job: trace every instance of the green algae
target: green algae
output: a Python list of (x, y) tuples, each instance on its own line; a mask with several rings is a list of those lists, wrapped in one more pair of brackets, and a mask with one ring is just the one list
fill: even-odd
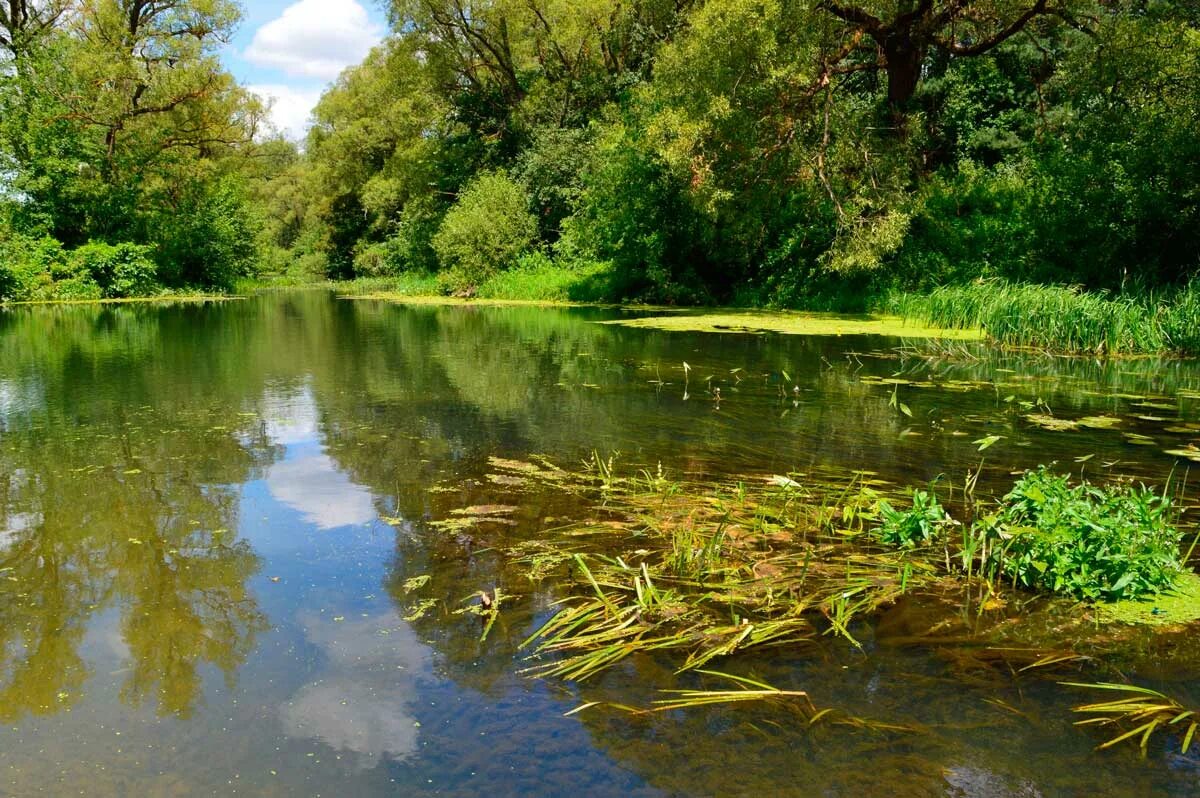
[(1191, 571), (1178, 576), (1171, 589), (1147, 598), (1126, 600), (1095, 605), (1096, 618), (1102, 622), (1135, 625), (1161, 626), (1188, 623), (1200, 620), (1200, 576)]
[(603, 324), (683, 332), (751, 333), (772, 333), (819, 336), (874, 335), (907, 338), (935, 338), (959, 340), (982, 340), (985, 334), (979, 329), (953, 330), (926, 326), (897, 317), (885, 316), (848, 317), (830, 314), (773, 313), (758, 311), (720, 311), (709, 313), (681, 313), (597, 322)]

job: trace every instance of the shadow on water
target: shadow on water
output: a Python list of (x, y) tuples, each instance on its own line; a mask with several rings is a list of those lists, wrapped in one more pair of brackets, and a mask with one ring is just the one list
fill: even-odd
[[(995, 353), (971, 344), (940, 352), (891, 339), (675, 333), (593, 324), (621, 311), (402, 306), (299, 291), (211, 305), (22, 308), (0, 315), (0, 793), (177, 794), (348, 794), (847, 795), (1195, 794), (1200, 761), (1163, 738), (1140, 759), (1135, 748), (1096, 752), (1097, 737), (1071, 725), (1076, 698), (1048, 676), (1026, 674), (989, 659), (953, 609), (906, 598), (855, 630), (864, 650), (830, 638), (719, 664), (890, 728), (811, 727), (787, 705), (721, 706), (636, 716), (600, 708), (562, 717), (585, 701), (646, 705), (660, 688), (706, 685), (704, 675), (677, 676), (671, 657), (638, 656), (582, 686), (526, 679), (521, 644), (565, 592), (555, 579), (532, 581), (501, 552), (514, 541), (544, 539), (588, 509), (570, 493), (517, 488), (489, 465), (489, 458), (536, 459), (574, 468), (595, 450), (631, 472), (644, 467), (694, 481), (863, 470), (882, 484), (961, 487), (969, 471), (981, 470), (979, 492), (994, 494), (1011, 483), (1011, 472), (1049, 461), (1098, 481), (1130, 477), (1161, 485), (1170, 475), (1185, 507), (1196, 502), (1186, 454), (1200, 442), (1200, 365), (1180, 361), (1093, 361)], [(1122, 633), (1117, 668), (1130, 677), (1200, 700), (1200, 652), (1186, 629)], [(484, 641), (472, 596), (500, 585), (505, 604)], [(481, 504), (494, 519), (481, 525), (440, 523)]]

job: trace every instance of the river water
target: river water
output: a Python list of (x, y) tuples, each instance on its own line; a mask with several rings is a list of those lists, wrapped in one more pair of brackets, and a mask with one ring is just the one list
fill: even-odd
[[(907, 645), (928, 607), (897, 605), (862, 631), (862, 651), (840, 641), (719, 663), (903, 730), (806, 725), (782, 706), (712, 707), (641, 716), (599, 708), (564, 716), (585, 701), (647, 703), (655, 688), (685, 683), (671, 658), (641, 657), (584, 685), (527, 678), (521, 642), (548, 616), (560, 587), (522, 579), (495, 549), (431, 524), (470, 504), (512, 505), (507, 536), (541, 534), (579, 511), (569, 497), (507, 487), (489, 458), (578, 466), (595, 452), (630, 472), (660, 467), (672, 479), (713, 480), (856, 470), (895, 484), (955, 486), (981, 465), (980, 493), (1001, 493), (1017, 471), (1045, 463), (1101, 482), (1128, 477), (1173, 489), (1184, 508), (1195, 502), (1183, 453), (1200, 440), (1200, 365), (1180, 360), (1098, 361), (1004, 354), (971, 344), (940, 351), (899, 339), (667, 332), (597, 323), (623, 317), (619, 310), (413, 305), (339, 299), (323, 291), (293, 291), (219, 303), (21, 308), (0, 311), (0, 795), (631, 796), (684, 795), (1194, 795), (1200, 792), (1200, 758), (1165, 734), (1141, 757), (1135, 746), (1096, 752), (1105, 736), (1071, 725), (1078, 695), (1056, 683), (978, 667), (962, 648)], [(1200, 647), (1186, 626), (1126, 639), (1119, 668), (1130, 679), (1200, 703)], [(499, 584), (509, 597), (495, 627), (481, 643), (479, 618), (460, 611), (475, 593)]]

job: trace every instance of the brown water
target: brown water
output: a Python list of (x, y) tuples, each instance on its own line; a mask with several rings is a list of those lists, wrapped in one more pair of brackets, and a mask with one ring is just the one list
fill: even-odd
[[(806, 725), (785, 706), (720, 707), (636, 717), (604, 709), (563, 716), (585, 700), (647, 704), (655, 688), (696, 684), (671, 672), (678, 662), (641, 657), (585, 686), (526, 679), (519, 644), (549, 613), (560, 588), (523, 579), (497, 552), (428, 525), (471, 503), (516, 503), (514, 539), (539, 533), (581, 508), (554, 493), (514, 493), (488, 480), (488, 457), (543, 457), (572, 468), (596, 450), (628, 470), (661, 465), (671, 478), (714, 479), (827, 469), (866, 469), (898, 484), (956, 483), (984, 460), (981, 492), (1001, 491), (1016, 470), (1047, 462), (1101, 481), (1124, 475), (1183, 485), (1186, 462), (1164, 452), (1200, 442), (1200, 366), (1191, 362), (1066, 360), (975, 351), (975, 358), (930, 359), (887, 339), (665, 333), (593, 324), (620, 311), (398, 306), (295, 291), (209, 305), (23, 308), (0, 311), (0, 795), (941, 795), (1193, 795), (1200, 792), (1200, 758), (1164, 734), (1142, 759), (1134, 748), (1096, 752), (1104, 737), (1071, 725), (1080, 696), (1048, 679), (1023, 678), (971, 662), (962, 649), (901, 643), (939, 608), (906, 602), (858, 630), (863, 652), (839, 641), (719, 663), (856, 714), (909, 728), (905, 733)], [(1193, 629), (1132, 635), (1113, 656), (1123, 675), (1193, 703), (1200, 701), (1200, 649)], [(454, 612), (471, 593), (497, 583), (511, 596), (485, 643), (476, 617)], [(1111, 428), (1045, 429), (1043, 416), (1069, 420), (1112, 416)], [(440, 599), (426, 616), (406, 622), (418, 595)], [(407, 579), (429, 576), (421, 591), (405, 591)], [(973, 440), (1004, 436), (981, 454)]]

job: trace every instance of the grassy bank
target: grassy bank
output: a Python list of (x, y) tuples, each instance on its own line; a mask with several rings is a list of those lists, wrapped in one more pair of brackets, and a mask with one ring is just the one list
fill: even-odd
[(989, 338), (1001, 344), (1076, 353), (1107, 354), (1200, 353), (1200, 285), (1193, 284), (1184, 289), (1161, 294), (1115, 295), (1082, 292), (1074, 288), (989, 281), (939, 288), (928, 294), (895, 293), (880, 301), (880, 310), (940, 328), (985, 330)]
[[(939, 288), (927, 293), (892, 292), (869, 299), (866, 305), (875, 313), (896, 319), (891, 327), (943, 331), (948, 338), (976, 337), (962, 333), (983, 330), (987, 338), (1001, 345), (1068, 353), (1101, 355), (1200, 354), (1200, 283), (1179, 290), (1118, 295), (1060, 286), (983, 281)], [(528, 259), (520, 267), (497, 273), (476, 287), (471, 299), (563, 303), (615, 303), (622, 297), (611, 270), (602, 264), (575, 269), (558, 266), (545, 259)], [(372, 277), (343, 282), (313, 283), (295, 279), (245, 280), (238, 284), (237, 293), (280, 287), (325, 285), (347, 296), (444, 297), (448, 290), (436, 274), (406, 274), (392, 277)], [(775, 326), (754, 327), (753, 318), (739, 317), (738, 329), (773, 330)], [(673, 319), (672, 327), (695, 329), (697, 319)], [(809, 310), (801, 305), (787, 310)]]

